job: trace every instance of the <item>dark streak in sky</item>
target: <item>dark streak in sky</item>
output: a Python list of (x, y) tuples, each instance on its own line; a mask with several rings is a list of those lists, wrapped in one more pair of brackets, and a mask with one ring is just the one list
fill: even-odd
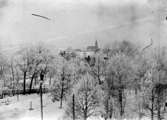
[(49, 18), (41, 15), (35, 14), (31, 14), (34, 16), (42, 18), (49, 20), (52, 20)]

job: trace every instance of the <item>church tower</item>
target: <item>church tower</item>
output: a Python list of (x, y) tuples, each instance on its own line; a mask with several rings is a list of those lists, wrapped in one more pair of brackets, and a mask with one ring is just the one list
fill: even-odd
[(99, 49), (97, 39), (95, 42), (95, 48), (98, 49)]

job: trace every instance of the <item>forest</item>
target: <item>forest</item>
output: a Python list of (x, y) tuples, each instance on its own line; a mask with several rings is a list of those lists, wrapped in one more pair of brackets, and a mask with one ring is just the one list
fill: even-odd
[(96, 51), (93, 56), (82, 58), (78, 57), (75, 53), (70, 54), (62, 53), (57, 53), (44, 44), (38, 44), (20, 48), (11, 58), (1, 52), (0, 57), (0, 98), (3, 99), (9, 96), (18, 96), (18, 100), (21, 95), (25, 96), (32, 94), (39, 94), (41, 86), (44, 94), (49, 94), (53, 104), (57, 102), (59, 103), (59, 108), (64, 110), (63, 120), (88, 120), (97, 116), (104, 120), (127, 120), (148, 118), (150, 120), (159, 120), (166, 119), (167, 95), (167, 56), (165, 47), (145, 46), (147, 47), (140, 46), (128, 41), (122, 41), (118, 42), (114, 42), (109, 48), (107, 46)]

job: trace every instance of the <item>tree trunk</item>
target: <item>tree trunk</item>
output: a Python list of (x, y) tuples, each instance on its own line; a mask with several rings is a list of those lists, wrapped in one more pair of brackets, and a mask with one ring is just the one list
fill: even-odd
[(62, 78), (61, 89), (60, 102), (60, 108), (62, 108), (62, 104), (64, 92), (64, 75)]
[(154, 120), (154, 93), (152, 88), (152, 94), (151, 103), (152, 101), (151, 106), (151, 120)]
[(35, 73), (32, 74), (34, 75), (32, 75), (30, 84), (29, 89), (29, 95), (31, 93), (32, 89), (33, 82), (35, 75)]
[[(87, 120), (88, 114), (87, 116), (88, 110), (88, 95), (87, 91), (89, 90), (86, 90), (85, 93), (85, 103), (84, 116), (84, 120)], [(88, 82), (86, 87), (87, 89), (88, 84)]]
[(123, 90), (121, 88), (119, 91), (119, 97), (120, 109), (120, 114), (122, 120), (122, 118), (124, 113), (123, 102)]
[(109, 99), (109, 107), (110, 105), (109, 110), (109, 118), (111, 119), (113, 115), (113, 104), (110, 98)]
[(24, 79), (23, 84), (23, 93), (25, 96), (26, 92), (26, 73), (28, 72), (24, 72), (24, 76), (23, 81)]
[(105, 108), (106, 110), (105, 120), (109, 119), (108, 118), (109, 110), (109, 97), (107, 97)]
[(102, 83), (102, 82), (100, 78), (100, 69), (99, 58), (97, 58), (98, 60), (98, 64), (97, 68), (98, 66), (97, 70), (97, 74), (99, 85), (103, 84)]
[(37, 76), (34, 77), (34, 83), (36, 87), (37, 84)]
[(160, 104), (160, 96), (158, 92), (157, 101), (157, 120), (161, 120), (161, 114), (160, 107), (161, 109)]
[(64, 86), (62, 82), (61, 94), (60, 99), (60, 108), (62, 108), (62, 102), (63, 100), (64, 88), (63, 89)]
[(87, 120), (87, 118), (88, 117), (84, 116), (84, 120)]
[[(101, 78), (100, 80), (100, 75), (98, 75), (98, 81), (100, 86), (102, 83)], [(99, 73), (98, 72), (98, 74), (99, 74)]]
[(73, 120), (75, 120), (75, 96), (74, 93), (72, 98), (73, 104), (73, 108), (72, 106), (73, 114)]
[(44, 73), (42, 71), (40, 74), (40, 98), (41, 112), (41, 120), (43, 120), (43, 95), (42, 86), (44, 79)]
[(12, 89), (14, 89), (14, 85), (15, 77), (13, 66), (13, 64), (11, 64), (12, 77), (12, 81), (13, 81), (12, 85)]
[(52, 77), (50, 76), (49, 82), (49, 86), (51, 86), (52, 82)]
[(84, 111), (84, 120), (87, 120), (87, 105)]

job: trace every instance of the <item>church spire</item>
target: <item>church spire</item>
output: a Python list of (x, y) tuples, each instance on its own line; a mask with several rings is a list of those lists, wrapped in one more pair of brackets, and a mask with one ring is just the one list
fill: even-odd
[(98, 41), (96, 39), (95, 44), (96, 49), (100, 48), (98, 46)]

